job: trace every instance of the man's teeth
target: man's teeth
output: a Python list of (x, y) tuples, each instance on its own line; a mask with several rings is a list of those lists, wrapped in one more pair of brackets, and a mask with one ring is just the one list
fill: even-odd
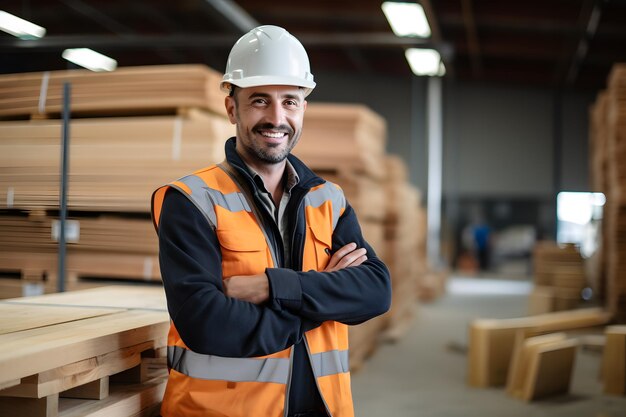
[(280, 138), (284, 136), (285, 134), (282, 132), (275, 132), (277, 133), (271, 132), (261, 132), (263, 136), (264, 136), (272, 138)]

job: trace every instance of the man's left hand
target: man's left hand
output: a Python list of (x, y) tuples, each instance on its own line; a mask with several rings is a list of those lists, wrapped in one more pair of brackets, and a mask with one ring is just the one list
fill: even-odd
[(239, 276), (234, 276), (224, 279), (223, 282), (224, 292), (227, 296), (256, 304), (260, 304), (268, 300), (269, 296), (269, 281), (265, 273), (257, 275)]

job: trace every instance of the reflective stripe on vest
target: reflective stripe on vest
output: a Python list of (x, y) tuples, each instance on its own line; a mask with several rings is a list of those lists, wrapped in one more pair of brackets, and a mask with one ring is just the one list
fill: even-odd
[(232, 212), (246, 211), (250, 213), (251, 209), (243, 194), (239, 192), (224, 194), (217, 190), (209, 188), (201, 178), (192, 174), (178, 180), (178, 182), (185, 184), (192, 192), (191, 194), (185, 193), (207, 219), (211, 225), (215, 228), (217, 227), (217, 219), (214, 207), (216, 205), (220, 206)]
[(268, 382), (286, 384), (288, 379), (289, 371), (289, 358), (232, 358), (201, 354), (176, 346), (168, 346), (167, 353), (169, 366), (178, 372), (194, 378), (209, 380), (220, 380), (236, 382)]
[(338, 222), (341, 212), (346, 207), (346, 201), (343, 194), (337, 186), (327, 181), (323, 186), (308, 193), (305, 197), (305, 205), (317, 208), (327, 201), (331, 202), (333, 209), (332, 229), (334, 230)]
[[(167, 350), (169, 366), (178, 372), (194, 378), (209, 380), (222, 380), (236, 382), (269, 382), (286, 384), (289, 376), (289, 358), (231, 358), (201, 354), (176, 346), (169, 346)], [(316, 376), (320, 377), (348, 372), (349, 368), (348, 350), (332, 350), (311, 355), (312, 366)]]

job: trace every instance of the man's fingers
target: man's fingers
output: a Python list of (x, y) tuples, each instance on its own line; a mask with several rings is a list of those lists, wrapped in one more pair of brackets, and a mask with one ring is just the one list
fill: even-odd
[(345, 245), (332, 255), (331, 259), (330, 259), (326, 269), (330, 269), (335, 268), (340, 261), (341, 261), (344, 256), (356, 249), (356, 243), (350, 243)]
[(360, 258), (366, 255), (366, 249), (362, 248), (359, 248), (345, 255), (337, 265), (338, 269), (344, 268), (350, 266), (356, 261)]
[(366, 252), (367, 253), (365, 248), (356, 249), (356, 244), (348, 244), (343, 247), (334, 254), (325, 270), (327, 272), (331, 272), (345, 268), (349, 266), (358, 266), (367, 260)]

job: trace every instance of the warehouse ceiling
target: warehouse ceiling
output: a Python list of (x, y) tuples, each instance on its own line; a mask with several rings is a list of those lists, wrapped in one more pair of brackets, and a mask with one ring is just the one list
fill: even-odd
[(38, 40), (20, 40), (0, 31), (0, 72), (5, 73), (65, 69), (69, 64), (61, 58), (61, 51), (71, 47), (89, 47), (116, 59), (120, 66), (159, 64), (204, 63), (222, 72), (230, 48), (236, 39), (255, 24), (276, 24), (284, 27), (301, 40), (309, 52), (313, 72), (335, 72), (407, 77), (411, 75), (403, 50), (412, 46), (437, 48), (444, 58), (448, 77), (460, 80), (553, 88), (599, 89), (604, 87), (611, 65), (615, 62), (626, 62), (626, 0), (421, 0), (434, 32), (431, 39), (399, 38), (393, 34), (381, 10), (381, 1), (368, 0), (320, 1), (273, 0), (269, 1), (243, 0), (143, 0), (121, 1), (99, 0), (15, 0), (3, 3), (4, 10), (45, 27), (48, 35)]

